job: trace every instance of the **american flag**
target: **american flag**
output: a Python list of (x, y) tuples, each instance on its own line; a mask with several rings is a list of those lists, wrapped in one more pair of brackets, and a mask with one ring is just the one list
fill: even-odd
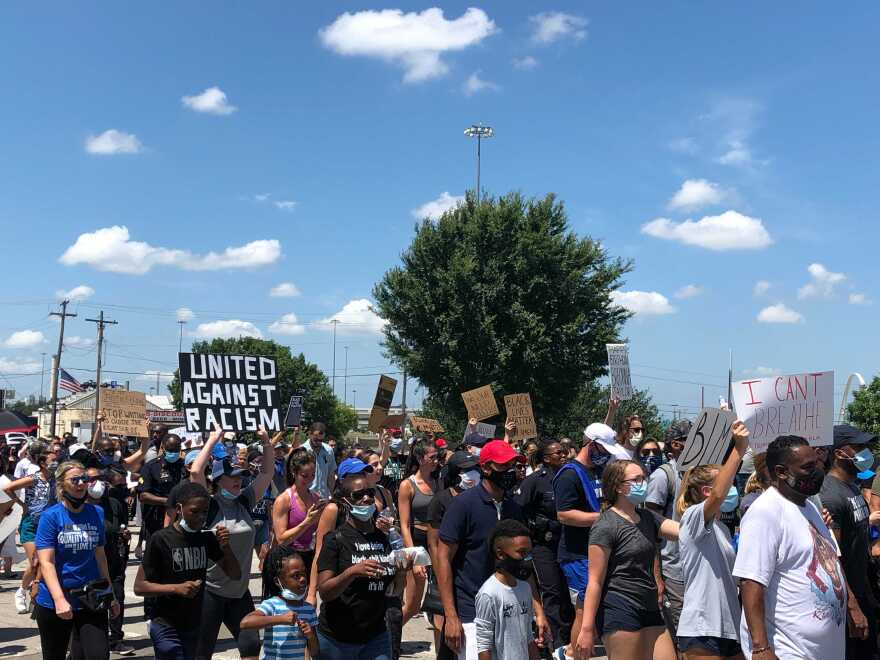
[(59, 371), (59, 386), (63, 389), (76, 393), (84, 391), (85, 388), (72, 376), (62, 368)]

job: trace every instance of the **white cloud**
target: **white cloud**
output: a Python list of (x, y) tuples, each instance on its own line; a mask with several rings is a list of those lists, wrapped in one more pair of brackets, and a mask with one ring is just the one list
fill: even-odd
[(482, 79), (480, 75), (479, 69), (471, 74), (464, 83), (462, 88), (465, 95), (467, 96), (471, 96), (482, 91), (497, 91), (501, 88), (496, 83)]
[(221, 320), (199, 324), (194, 332), (188, 333), (188, 336), (207, 339), (216, 338), (232, 338), (245, 337), (262, 338), (262, 333), (253, 323), (240, 320), (235, 319), (231, 320)]
[(42, 368), (41, 363), (30, 361), (21, 361), (13, 359), (9, 359), (0, 357), (0, 373), (8, 374), (17, 373), (39, 373)]
[(663, 218), (656, 219), (642, 226), (641, 232), (656, 238), (678, 241), (688, 245), (693, 245), (716, 251), (737, 250), (756, 250), (768, 247), (773, 241), (760, 219), (752, 218), (731, 210), (716, 216), (707, 216), (698, 221), (687, 220), (679, 223)]
[(656, 315), (664, 315), (671, 314), (676, 312), (676, 308), (670, 304), (667, 297), (657, 292), (631, 291), (626, 292), (620, 291), (613, 291), (611, 295), (613, 303), (630, 311), (637, 315), (647, 316)]
[(255, 194), (253, 197), (254, 201), (262, 203), (267, 201), (271, 195), (270, 193), (266, 193), (262, 194)]
[(848, 298), (849, 304), (866, 306), (872, 304), (871, 300), (867, 298), (866, 294), (862, 293), (850, 293)]
[(539, 62), (535, 57), (531, 56), (525, 56), (521, 58), (515, 58), (511, 61), (515, 69), (522, 70), (533, 70), (538, 66)]
[(228, 247), (221, 253), (209, 252), (203, 255), (194, 254), (187, 250), (151, 246), (147, 243), (131, 240), (127, 226), (114, 226), (81, 234), (59, 259), (61, 263), (71, 266), (81, 264), (89, 265), (98, 270), (111, 272), (142, 275), (148, 272), (155, 266), (173, 267), (193, 271), (202, 271), (260, 267), (273, 263), (281, 257), (281, 246), (278, 240), (256, 240), (239, 247)]
[[(135, 376), (135, 380), (142, 381), (155, 385), (157, 379), (157, 375), (159, 376), (160, 390), (163, 383), (167, 384), (173, 380), (174, 374), (161, 372), (157, 370), (147, 370), (142, 374)], [(158, 394), (165, 394), (168, 392), (162, 391)]]
[(91, 154), (97, 155), (137, 154), (141, 152), (143, 148), (142, 144), (134, 134), (125, 133), (114, 129), (109, 129), (97, 136), (91, 135), (87, 138), (85, 146), (86, 151)]
[(331, 321), (338, 320), (337, 333), (344, 334), (381, 334), (387, 322), (379, 317), (374, 311), (369, 300), (365, 299), (357, 299), (349, 302), (337, 313), (329, 317), (316, 322), (315, 326), (323, 330), (332, 330), (333, 326)]
[(750, 149), (746, 143), (740, 140), (730, 140), (728, 144), (728, 148), (726, 152), (721, 155), (717, 160), (721, 164), (727, 165), (742, 166), (751, 164), (753, 160), (752, 154)]
[(285, 282), (273, 287), (270, 291), (270, 297), (296, 297), (302, 294), (297, 287), (292, 282)]
[(696, 140), (691, 137), (682, 137), (671, 140), (667, 145), (669, 149), (675, 152), (692, 155), (697, 153), (699, 149)]
[(297, 317), (292, 313), (283, 315), (279, 320), (269, 325), (269, 331), (275, 334), (288, 335), (300, 335), (304, 334), (306, 330), (305, 326), (299, 323)]
[(66, 299), (72, 301), (72, 302), (85, 300), (92, 296), (95, 292), (93, 288), (85, 285), (80, 285), (68, 291), (60, 290), (56, 291), (56, 296), (58, 300), (62, 300)]
[(707, 206), (716, 205), (723, 201), (726, 195), (725, 191), (721, 189), (719, 185), (703, 179), (687, 179), (681, 187), (670, 200), (667, 205), (667, 209), (674, 210), (694, 211)]
[(751, 376), (765, 378), (779, 375), (783, 372), (779, 369), (763, 366), (759, 366), (749, 369), (744, 369), (741, 373), (745, 376)]
[(3, 343), (6, 348), (20, 349), (28, 349), (37, 347), (46, 341), (42, 332), (33, 330), (22, 330), (12, 333)]
[(546, 45), (565, 38), (570, 38), (576, 41), (583, 40), (587, 35), (586, 27), (589, 21), (582, 17), (561, 12), (543, 12), (529, 18), (533, 28), (532, 40), (536, 43)]
[(798, 289), (798, 298), (803, 299), (814, 297), (823, 297), (827, 298), (832, 296), (834, 292), (834, 287), (846, 280), (846, 275), (842, 273), (835, 273), (828, 270), (824, 265), (817, 263), (813, 263), (808, 266), (808, 271), (811, 277), (811, 281), (802, 287)]
[(768, 306), (761, 310), (757, 316), (758, 321), (764, 323), (780, 323), (791, 324), (804, 322), (804, 317), (798, 312), (787, 307), (786, 305), (779, 303), (779, 304)]
[(229, 115), (237, 111), (237, 107), (229, 104), (226, 94), (216, 85), (206, 89), (200, 94), (192, 96), (182, 96), (181, 101), (184, 106), (196, 112), (218, 115)]
[(83, 349), (90, 348), (95, 345), (95, 340), (93, 339), (76, 336), (65, 336), (64, 341), (64, 346), (67, 347)]
[(755, 283), (753, 290), (753, 296), (759, 297), (767, 293), (771, 287), (771, 283), (766, 280), (760, 280)]
[(453, 196), (448, 192), (443, 192), (439, 197), (424, 204), (411, 212), (414, 217), (419, 220), (427, 218), (435, 221), (441, 217), (445, 212), (454, 208), (465, 201), (463, 196)]
[(181, 307), (176, 310), (177, 321), (190, 322), (195, 316), (194, 312), (189, 308), (185, 307)]
[(746, 167), (762, 163), (754, 158), (752, 147), (749, 143), (759, 123), (759, 118), (763, 111), (762, 105), (753, 99), (741, 97), (725, 97), (717, 100), (706, 114), (700, 118), (708, 122), (708, 127), (712, 134), (721, 136), (719, 147), (721, 154), (715, 161), (727, 166)]
[(680, 288), (674, 293), (674, 297), (680, 299), (686, 299), (695, 297), (701, 295), (705, 290), (701, 287), (693, 284), (689, 284)]
[(291, 212), (297, 207), (297, 202), (290, 200), (279, 200), (272, 203), (277, 209), (285, 211)]
[(320, 40), (325, 47), (340, 55), (372, 57), (393, 63), (404, 68), (404, 83), (419, 82), (444, 75), (450, 69), (442, 57), (446, 52), (460, 51), (477, 44), (497, 30), (495, 24), (482, 9), (470, 8), (456, 20), (446, 20), (442, 9), (435, 7), (419, 12), (405, 13), (400, 9), (370, 10), (340, 15), (329, 25), (319, 31)]

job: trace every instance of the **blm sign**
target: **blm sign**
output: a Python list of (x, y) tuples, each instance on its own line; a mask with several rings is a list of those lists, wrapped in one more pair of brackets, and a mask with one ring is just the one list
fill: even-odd
[(187, 431), (212, 431), (215, 423), (225, 430), (245, 432), (255, 431), (261, 426), (268, 430), (280, 431), (279, 397), (275, 359), (268, 357), (213, 354), (179, 353), (179, 360), (182, 402), (185, 415)]

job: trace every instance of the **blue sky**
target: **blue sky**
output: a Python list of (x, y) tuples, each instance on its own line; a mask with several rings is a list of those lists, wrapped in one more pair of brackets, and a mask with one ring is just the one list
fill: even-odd
[(835, 369), (840, 391), (847, 372), (871, 376), (877, 361), (876, 214), (873, 199), (878, 178), (876, 5), (651, 3), (508, 3), (382, 4), (269, 2), (135, 7), (100, 3), (34, 5), (6, 2), (0, 15), (0, 221), (7, 244), (0, 310), (0, 372), (21, 395), (40, 388), (39, 363), (57, 341), (57, 324), (47, 317), (59, 292), (79, 289), (64, 366), (74, 369), (94, 366), (94, 324), (83, 321), (101, 309), (120, 324), (108, 329), (108, 369), (146, 391), (155, 377), (136, 375), (175, 367), (179, 308), (187, 308), (186, 338), (245, 331), (286, 342), (329, 372), (332, 356), (327, 320), (338, 317), (337, 391), (343, 397), (344, 346), (349, 346), (349, 386), (363, 406), (373, 397), (378, 372), (392, 370), (380, 352), (377, 321), (363, 301), (412, 238), (415, 209), (460, 196), (474, 185), (474, 146), (461, 131), (476, 121), (492, 125), (497, 137), (484, 145), (483, 188), (490, 193), (556, 194), (566, 203), (574, 231), (601, 239), (611, 254), (636, 260), (619, 300), (639, 313), (626, 327), (636, 386), (649, 388), (663, 411), (695, 409), (703, 382), (709, 402), (723, 391), (730, 348), (738, 375)]

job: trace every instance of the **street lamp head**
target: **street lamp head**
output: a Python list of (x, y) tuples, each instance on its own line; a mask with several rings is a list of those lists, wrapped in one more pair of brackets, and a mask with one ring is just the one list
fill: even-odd
[(478, 125), (472, 125), (464, 130), (464, 134), (468, 137), (475, 137), (483, 139), (494, 137), (494, 128), (480, 124)]

